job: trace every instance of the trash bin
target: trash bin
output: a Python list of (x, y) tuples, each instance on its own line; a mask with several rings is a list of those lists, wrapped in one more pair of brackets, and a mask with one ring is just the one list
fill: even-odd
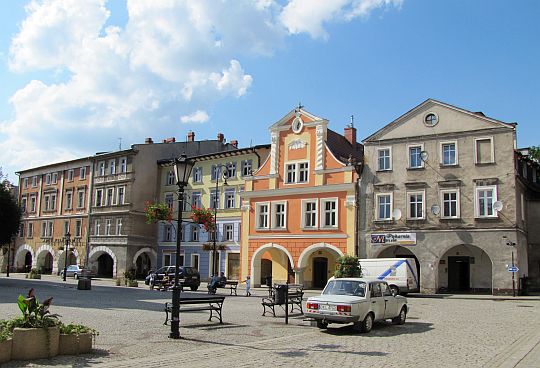
[(265, 284), (270, 287), (272, 284), (272, 276), (269, 276), (265, 277)]
[(519, 278), (519, 295), (523, 296), (527, 296), (528, 294), (528, 287), (529, 281), (527, 276), (522, 276), (524, 277)]
[(287, 289), (287, 285), (281, 284), (275, 286), (276, 290), (276, 293), (274, 303), (277, 304), (285, 304)]
[(89, 278), (80, 278), (78, 281), (78, 290), (91, 290), (91, 279)]

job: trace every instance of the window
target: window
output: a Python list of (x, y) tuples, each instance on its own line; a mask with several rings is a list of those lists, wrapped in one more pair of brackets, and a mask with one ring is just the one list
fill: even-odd
[(167, 181), (167, 186), (175, 185), (175, 175), (173, 171), (168, 171), (167, 174), (167, 178), (166, 183)]
[(116, 174), (116, 161), (115, 159), (111, 159), (110, 161), (109, 159), (109, 174), (112, 175)]
[(259, 229), (267, 229), (269, 224), (268, 225), (269, 211), (269, 204), (267, 203), (258, 203), (256, 206), (256, 227)]
[(434, 113), (429, 113), (425, 116), (424, 120), (424, 124), (431, 127), (436, 125), (438, 122), (438, 116)]
[(18, 236), (22, 238), (24, 237), (24, 232), (25, 228), (24, 223), (20, 223), (19, 232)]
[(98, 175), (100, 176), (104, 176), (105, 174), (105, 162), (103, 161), (98, 163)]
[(33, 188), (37, 187), (37, 176), (33, 176), (32, 179), (32, 187), (35, 187)]
[(52, 173), (52, 184), (57, 184), (58, 177), (58, 173), (57, 172), (53, 172), (55, 173)]
[(76, 220), (75, 225), (75, 237), (81, 237), (82, 235), (82, 220)]
[(73, 181), (74, 177), (74, 171), (75, 170), (71, 169), (69, 171), (68, 169), (67, 176), (67, 180), (69, 181)]
[(333, 228), (337, 227), (337, 212), (338, 202), (337, 197), (333, 199), (322, 199), (321, 202), (322, 212), (321, 221), (323, 227), (333, 227)]
[(164, 228), (164, 236), (163, 240), (166, 241), (172, 241), (173, 239), (172, 234), (173, 232), (172, 225), (165, 225)]
[(412, 192), (414, 193), (409, 192), (407, 195), (408, 197), (408, 201), (409, 219), (424, 219), (424, 192)]
[(66, 192), (66, 202), (65, 209), (71, 210), (72, 209), (73, 201), (73, 192), (70, 190)]
[(225, 208), (235, 208), (235, 192), (234, 190), (232, 191), (226, 191), (225, 194)]
[(44, 211), (49, 211), (50, 209), (50, 197), (49, 195), (45, 195), (44, 198)]
[(196, 183), (201, 183), (202, 181), (202, 167), (195, 167), (193, 171), (193, 182)]
[(99, 236), (100, 234), (100, 220), (96, 219), (94, 225), (94, 234), (95, 236)]
[(110, 235), (111, 235), (112, 224), (112, 220), (110, 219), (106, 219), (106, 230), (105, 234), (109, 236)]
[(250, 176), (252, 173), (252, 160), (250, 159), (248, 160), (242, 160), (241, 162), (241, 166), (242, 176)]
[(165, 203), (169, 209), (173, 210), (174, 204), (174, 198), (173, 194), (169, 194), (171, 193), (165, 195)]
[(201, 193), (199, 192), (193, 192), (191, 196), (191, 205), (197, 208), (201, 208), (202, 206)]
[(308, 162), (303, 162), (298, 164), (298, 181), (299, 183), (303, 183), (308, 182), (308, 176), (309, 168), (308, 170), (309, 165)]
[(84, 180), (86, 177), (86, 167), (81, 167), (80, 169), (80, 173), (79, 178), (80, 180)]
[(127, 171), (127, 158), (125, 157), (121, 158), (120, 159), (120, 173), (126, 173)]
[(423, 168), (424, 166), (423, 159), (422, 161), (421, 154), (422, 150), (423, 152), (423, 148), (420, 144), (420, 146), (409, 146), (409, 167), (410, 169)]
[(272, 203), (273, 211), (272, 209), (273, 216), (273, 220), (272, 227), (276, 229), (282, 229), (286, 228), (286, 202), (274, 202)]
[(106, 194), (107, 196), (106, 201), (106, 205), (110, 206), (113, 205), (114, 205), (114, 188), (107, 188)]
[(50, 194), (46, 194), (44, 197), (44, 211), (53, 211), (55, 210), (56, 198), (56, 194), (52, 193)]
[(392, 195), (390, 194), (377, 194), (376, 196), (377, 210), (377, 220), (391, 220), (392, 218)]
[(442, 218), (460, 218), (459, 195), (459, 190), (446, 190), (441, 192), (441, 202), (443, 206), (442, 211)]
[(296, 181), (296, 164), (287, 164), (286, 167), (286, 179), (287, 177), (286, 183), (295, 183)]
[(236, 177), (236, 162), (231, 162), (226, 165), (226, 172), (227, 178), (232, 178)]
[(475, 163), (479, 164), (494, 163), (493, 140), (492, 136), (487, 138), (479, 138), (475, 139)]
[(199, 268), (199, 255), (197, 254), (191, 254), (191, 267), (192, 267), (198, 270)]
[(30, 198), (30, 212), (35, 212), (36, 210), (36, 196), (34, 195), (33, 194)]
[(102, 189), (98, 189), (97, 191), (96, 189), (96, 197), (95, 206), (97, 207), (102, 206), (103, 192), (103, 190)]
[(56, 203), (57, 195), (53, 193), (53, 194), (50, 195), (51, 201), (51, 210), (55, 210), (56, 208)]
[(21, 206), (20, 206), (23, 213), (26, 213), (27, 209), (27, 199), (26, 197), (22, 197), (21, 200)]
[(43, 221), (41, 224), (41, 238), (48, 238), (52, 237), (53, 231), (53, 222), (51, 221)]
[(46, 174), (45, 177), (45, 183), (46, 185), (50, 185), (51, 183), (51, 174)]
[(211, 180), (215, 180), (220, 177), (221, 169), (221, 167), (216, 165), (212, 165), (211, 172)]
[(217, 242), (216, 233), (219, 230), (216, 228), (213, 229), (209, 230), (208, 235), (208, 241), (212, 241), (216, 240)]
[(494, 202), (497, 201), (496, 186), (480, 186), (476, 188), (476, 217), (482, 218), (483, 217), (497, 217), (497, 213), (493, 206)]
[(69, 221), (64, 221), (63, 231), (63, 235), (66, 236), (69, 232), (70, 234), (70, 225)]
[(122, 205), (124, 204), (125, 196), (125, 187), (118, 187), (117, 190), (117, 203), (118, 205)]
[(27, 237), (28, 238), (33, 238), (33, 223), (29, 222), (28, 224)]
[(224, 241), (231, 241), (235, 240), (233, 238), (234, 228), (233, 224), (224, 224)]
[(78, 194), (77, 204), (77, 208), (82, 208), (84, 207), (85, 195), (85, 191), (83, 190), (78, 190), (77, 194)]
[(210, 194), (210, 204), (209, 208), (215, 209), (214, 208), (220, 209), (220, 195), (219, 190), (212, 190)]
[(307, 228), (317, 228), (317, 200), (302, 200), (302, 206), (303, 214), (302, 216), (303, 220), (302, 227)]
[(441, 164), (444, 166), (457, 165), (458, 162), (457, 157), (457, 143), (455, 142), (444, 142), (442, 143), (441, 144)]
[(380, 148), (382, 149), (378, 149), (378, 155), (377, 153), (378, 161), (378, 171), (392, 170), (391, 169), (391, 149), (389, 148)]
[(28, 188), (29, 179), (28, 178), (24, 178), (23, 183), (23, 188), (26, 189)]
[(122, 230), (123, 222), (122, 218), (117, 218), (116, 221), (116, 235), (122, 235)]
[(286, 183), (303, 183), (308, 182), (309, 164), (308, 162), (300, 162), (296, 163), (290, 163), (286, 164), (285, 168), (286, 176)]
[(171, 254), (164, 254), (163, 257), (163, 266), (170, 266), (171, 264)]
[(200, 229), (198, 225), (193, 225), (191, 228), (191, 241), (195, 242), (199, 241), (199, 231)]

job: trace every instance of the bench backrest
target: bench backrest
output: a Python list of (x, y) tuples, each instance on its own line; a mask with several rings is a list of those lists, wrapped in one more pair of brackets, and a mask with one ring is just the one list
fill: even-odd
[(225, 297), (213, 297), (211, 298), (190, 298), (180, 299), (180, 304), (196, 304), (215, 303), (221, 303), (224, 301)]

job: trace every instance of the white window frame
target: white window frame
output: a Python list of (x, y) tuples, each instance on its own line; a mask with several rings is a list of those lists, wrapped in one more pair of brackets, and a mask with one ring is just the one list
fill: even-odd
[(67, 190), (66, 193), (66, 204), (65, 208), (66, 210), (70, 210), (73, 209), (73, 190)]
[[(407, 195), (406, 201), (407, 205), (407, 219), (412, 220), (424, 220), (426, 217), (426, 194), (425, 190), (422, 190), (418, 191), (407, 191), (406, 195)], [(412, 202), (410, 196), (413, 195), (422, 195), (422, 202), (421, 204), (422, 216), (420, 216), (412, 217), (411, 210), (411, 206)]]
[[(329, 229), (333, 229), (338, 228), (339, 222), (339, 200), (336, 196), (332, 198), (321, 198), (320, 201), (320, 227), (322, 228)], [(326, 203), (330, 203), (328, 202), (334, 202), (335, 204), (335, 224), (333, 225), (327, 225), (325, 224), (326, 214), (327, 212), (325, 207)]]
[[(440, 190), (440, 201), (441, 205), (440, 214), (441, 218), (446, 219), (458, 219), (461, 217), (460, 212), (460, 193), (459, 189), (443, 189), (445, 190)], [(454, 216), (445, 216), (444, 211), (444, 205), (445, 203), (444, 198), (444, 194), (448, 194), (446, 193), (455, 193), (456, 195), (456, 215)]]
[[(309, 183), (310, 178), (309, 171), (310, 163), (309, 165), (309, 160), (298, 160), (294, 161), (289, 161), (285, 162), (284, 169), (284, 185), (299, 184), (304, 184)], [(306, 170), (306, 181), (300, 181), (300, 164), (307, 164), (307, 169), (303, 169), (302, 171)], [(288, 165), (294, 165), (293, 176), (294, 174), (294, 180), (289, 182), (288, 177)]]
[[(233, 188), (233, 190), (226, 190), (224, 193), (224, 208), (226, 209), (230, 209), (235, 208), (236, 204), (236, 192)], [(231, 197), (231, 193), (232, 195), (232, 206), (229, 206), (229, 200)]]
[(235, 162), (230, 162), (226, 164), (226, 172), (227, 178), (235, 178), (237, 174), (237, 163)]
[(121, 157), (119, 160), (119, 173), (126, 173), (127, 171), (127, 157)]
[[(103, 193), (103, 189), (96, 189), (95, 206), (96, 207), (102, 207), (103, 205), (104, 200)], [(97, 194), (100, 193), (100, 195)], [(98, 201), (99, 198), (99, 203)]]
[[(201, 208), (202, 206), (202, 196), (201, 192), (192, 192), (191, 197), (191, 205), (195, 206), (197, 208)], [(196, 198), (197, 200), (194, 199)]]
[[(116, 188), (116, 204), (121, 205), (125, 204), (125, 195), (126, 193), (125, 186), (120, 186)], [(122, 193), (122, 196), (120, 196), (120, 193)]]
[(74, 237), (77, 238), (83, 237), (82, 236), (82, 221), (81, 219), (77, 219), (75, 222), (75, 232)]
[(99, 162), (98, 163), (98, 176), (105, 176), (105, 168), (106, 164), (105, 161), (101, 161)]
[(35, 194), (30, 196), (30, 212), (32, 213), (36, 212), (37, 198), (37, 197)]
[[(376, 193), (375, 198), (375, 217), (377, 221), (392, 221), (393, 219), (393, 192), (386, 192), (382, 193)], [(390, 198), (390, 202), (389, 217), (385, 218), (380, 218), (379, 215), (379, 198), (385, 196), (389, 196)]]
[(29, 180), (29, 178), (27, 177), (23, 179), (23, 188), (26, 189), (28, 188)]
[(74, 171), (73, 169), (69, 169), (67, 172), (67, 180), (70, 181), (70, 182), (74, 180)]
[(32, 179), (32, 186), (33, 188), (37, 187), (37, 176), (33, 176)]
[(166, 242), (171, 242), (174, 240), (173, 237), (173, 226), (170, 224), (165, 224), (164, 227), (163, 241)]
[(107, 217), (106, 222), (105, 235), (109, 236), (113, 234), (111, 234), (112, 223), (112, 219), (108, 218)]
[(34, 229), (33, 224), (32, 222), (28, 222), (27, 232), (26, 236), (28, 237), (26, 238), (33, 238), (33, 231)]
[[(111, 206), (115, 205), (115, 188), (113, 187), (107, 187), (105, 192), (106, 196), (105, 201), (106, 202), (106, 206)], [(109, 197), (109, 193), (113, 193), (110, 195)]]
[(209, 204), (208, 208), (211, 209), (221, 209), (221, 193), (220, 189), (217, 190), (213, 189), (210, 192), (209, 200)]
[[(475, 154), (474, 161), (475, 159), (475, 164), (488, 164), (493, 163), (495, 162), (495, 158), (494, 145), (493, 136), (488, 136), (484, 137), (478, 137), (474, 139), (474, 150)], [(478, 147), (477, 142), (483, 140), (490, 140), (491, 146), (491, 161), (482, 163), (478, 162)]]
[(193, 242), (199, 242), (200, 238), (200, 229), (199, 225), (193, 225), (191, 226), (190, 241)]
[[(378, 147), (377, 150), (376, 159), (376, 163), (377, 171), (391, 171), (392, 169), (392, 147)], [(379, 154), (381, 150), (382, 151), (384, 150), (388, 150), (389, 152), (389, 167), (387, 168), (381, 168), (379, 158), (380, 158)]]
[(479, 186), (475, 187), (475, 218), (497, 218), (498, 216), (498, 211), (493, 208), (493, 214), (491, 215), (480, 215), (479, 197), (478, 193), (482, 190), (493, 190), (492, 202), (492, 206), (497, 200), (497, 185), (491, 185), (489, 186)]
[(173, 193), (168, 192), (164, 194), (164, 202), (172, 212), (174, 209), (174, 193)]
[[(424, 145), (423, 143), (420, 143), (416, 144), (411, 144), (407, 146), (408, 164), (408, 168), (411, 169), (421, 169), (425, 167), (425, 164), (421, 157), (421, 152), (424, 151)], [(420, 155), (419, 160), (420, 158), (420, 166), (412, 166), (411, 157), (411, 149), (414, 148), (420, 148)]]
[[(226, 223), (224, 224), (223, 225), (223, 241), (227, 241), (231, 242), (234, 241), (234, 223)], [(230, 239), (229, 236), (228, 236), (230, 233)]]
[(86, 177), (86, 166), (84, 166), (80, 168), (80, 172), (79, 177), (80, 180), (84, 180)]
[(27, 197), (25, 196), (24, 195), (21, 199), (21, 208), (23, 213), (26, 213), (27, 211)]
[[(459, 158), (458, 141), (456, 140), (452, 140), (448, 141), (442, 141), (439, 143), (440, 163), (441, 166), (455, 166), (459, 164)], [(445, 164), (444, 161), (444, 156), (443, 145), (453, 144), (455, 148), (455, 162), (450, 164)]]
[[(255, 228), (258, 230), (268, 230), (270, 225), (270, 219), (271, 213), (270, 202), (257, 202), (255, 208), (256, 208), (255, 215)], [(262, 206), (266, 206), (266, 226), (261, 226), (260, 215), (261, 217), (261, 207), (264, 207)]]
[[(301, 202), (301, 228), (310, 230), (313, 229), (317, 229), (318, 227), (319, 213), (319, 201), (315, 198), (311, 198), (313, 199), (302, 199)], [(315, 224), (308, 226), (306, 223), (306, 205), (309, 204), (315, 204), (314, 217), (313, 215), (314, 223)]]
[(252, 159), (245, 159), (247, 160), (242, 160), (241, 163), (242, 177), (250, 175), (253, 169)]
[(101, 226), (100, 219), (96, 219), (94, 223), (94, 235), (96, 236), (100, 236), (100, 232)]
[(201, 183), (202, 181), (202, 167), (195, 167), (193, 170), (193, 182), (196, 183)]
[[(272, 229), (283, 230), (287, 229), (287, 201), (274, 201), (272, 202), (271, 203), (271, 225)], [(276, 216), (278, 215), (277, 208), (278, 205), (284, 205), (283, 220), (283, 226), (278, 226)]]
[(53, 172), (52, 175), (51, 183), (53, 184), (57, 184), (58, 180), (58, 174), (57, 172)]
[(117, 218), (116, 221), (116, 229), (115, 233), (117, 236), (122, 235), (123, 219), (121, 218)]
[(48, 172), (45, 176), (45, 185), (50, 185), (51, 183), (51, 174), (49, 173)]
[(170, 170), (167, 172), (166, 179), (166, 184), (167, 186), (171, 186), (176, 184), (175, 181), (175, 176), (174, 171)]
[(116, 173), (116, 159), (110, 159), (109, 162), (109, 174), (111, 175), (115, 175)]
[[(77, 190), (77, 208), (79, 209), (84, 208), (85, 200), (85, 191), (84, 189), (82, 190)], [(81, 192), (82, 194), (82, 201), (80, 200), (81, 196)]]
[[(191, 267), (195, 268), (195, 269), (199, 270), (200, 262), (200, 255), (197, 253), (192, 253), (190, 257), (190, 263)], [(195, 257), (197, 260), (197, 262), (195, 262), (194, 261)], [(195, 263), (196, 263), (196, 266), (198, 267), (195, 267)]]

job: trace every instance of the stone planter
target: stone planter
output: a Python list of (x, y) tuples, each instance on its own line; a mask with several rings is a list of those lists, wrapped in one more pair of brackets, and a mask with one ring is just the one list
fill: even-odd
[(91, 352), (92, 348), (92, 333), (84, 333), (82, 334), (60, 334), (59, 347), (59, 355), (74, 355), (83, 354)]
[(13, 360), (28, 360), (48, 358), (58, 355), (59, 345), (59, 327), (52, 327), (50, 328), (15, 328), (13, 332), (13, 338), (11, 355)]
[(11, 360), (12, 352), (11, 354), (12, 348), (12, 339), (7, 339), (6, 341), (0, 342), (0, 364), (5, 363)]
[(130, 287), (138, 287), (138, 281), (134, 280), (129, 280), (128, 285)]

